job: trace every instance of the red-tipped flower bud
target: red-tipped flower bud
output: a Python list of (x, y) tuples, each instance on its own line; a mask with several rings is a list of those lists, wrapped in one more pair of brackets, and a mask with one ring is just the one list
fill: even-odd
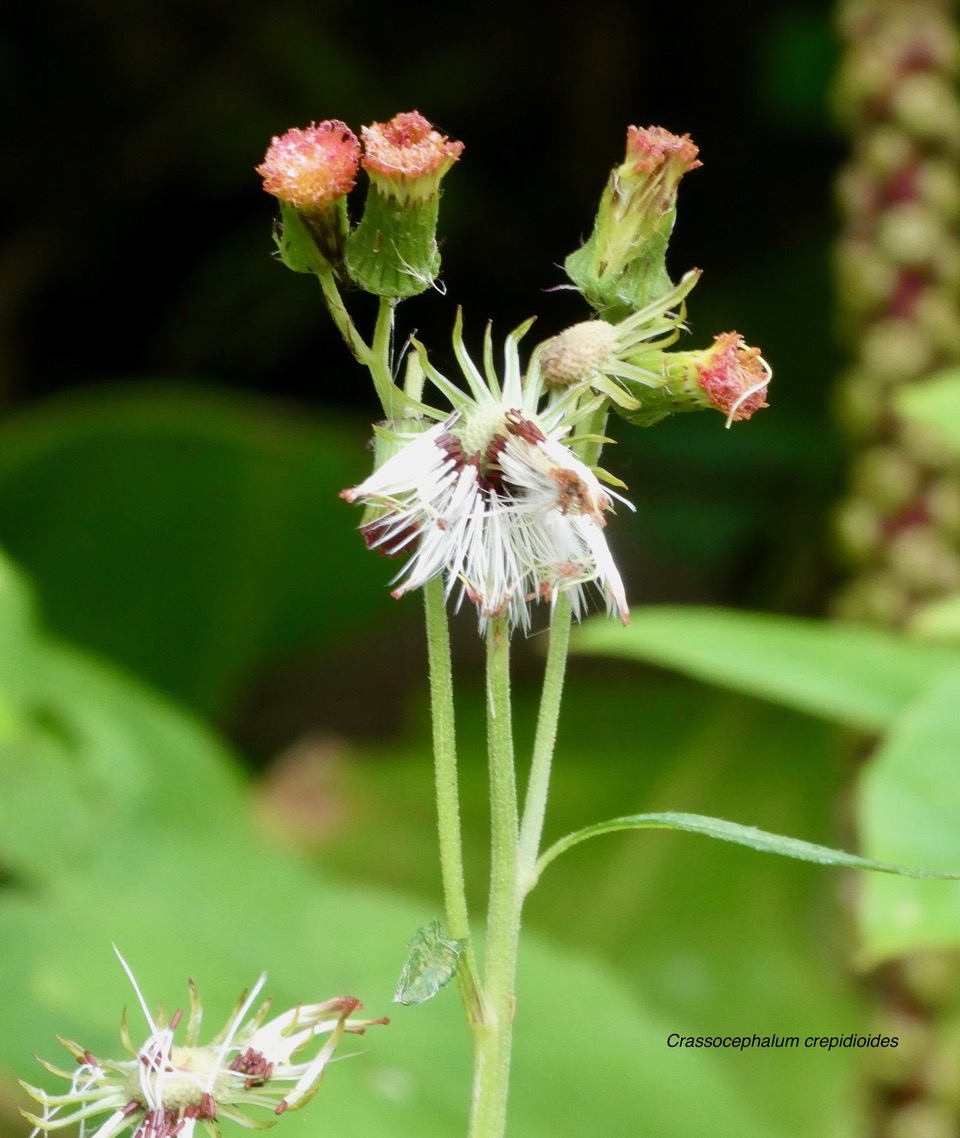
[(417, 110), (397, 115), (387, 123), (376, 123), (362, 129), (364, 148), (362, 164), (371, 180), (362, 219), (346, 245), (346, 262), (350, 276), (359, 287), (380, 297), (401, 298), (421, 293), (431, 286), (439, 273), (440, 262), (436, 234), (441, 179), (461, 155), (463, 144), (443, 137)]
[(416, 110), (396, 115), (387, 123), (378, 123), (362, 128), (364, 151), (362, 163), (372, 182), (385, 196), (394, 198), (400, 203), (419, 202), (437, 195), (442, 178), (462, 153), (464, 144), (458, 141), (451, 141), (432, 128), (430, 122)]
[[(673, 399), (688, 399), (702, 407), (711, 407), (725, 413), (728, 427), (732, 422), (749, 419), (755, 411), (767, 407), (766, 392), (773, 373), (757, 348), (746, 345), (742, 336), (734, 331), (717, 335), (709, 349), (661, 353), (659, 370)], [(656, 367), (653, 355), (643, 360), (645, 366), (653, 371)]]
[(701, 353), (702, 359), (695, 364), (700, 385), (712, 406), (726, 414), (729, 422), (749, 419), (754, 412), (768, 406), (765, 397), (771, 374), (770, 369), (762, 357), (759, 348), (747, 346), (741, 334), (729, 332), (716, 336), (713, 347)]
[(660, 127), (643, 128), (628, 126), (625, 163), (619, 168), (621, 180), (635, 178), (643, 180), (643, 188), (659, 189), (661, 211), (672, 207), (680, 180), (684, 174), (703, 165), (697, 157), (699, 151), (688, 135), (678, 136)]
[(661, 297), (672, 288), (665, 264), (666, 249), (674, 223), (677, 189), (683, 174), (700, 166), (697, 148), (687, 135), (677, 136), (660, 127), (628, 127), (624, 162), (612, 171), (599, 206), (592, 234), (586, 244), (567, 258), (564, 269), (589, 302), (609, 320), (619, 320)]
[(360, 146), (356, 137), (344, 123), (337, 120), (328, 120), (304, 129), (294, 128), (273, 138), (262, 164), (255, 169), (263, 178), (265, 191), (306, 214), (324, 211), (349, 192), (354, 186), (359, 167)]
[(264, 189), (280, 201), (283, 225), (277, 239), (282, 261), (295, 271), (322, 272), (338, 268), (342, 262), (344, 242), (348, 231), (346, 195), (354, 186), (359, 167), (360, 144), (348, 127), (338, 120), (328, 120), (304, 129), (294, 128), (273, 139), (262, 164), (255, 169), (264, 179)]

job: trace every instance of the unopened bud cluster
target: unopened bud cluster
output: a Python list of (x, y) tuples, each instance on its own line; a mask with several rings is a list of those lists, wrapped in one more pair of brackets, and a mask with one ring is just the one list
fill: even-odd
[(848, 42), (836, 89), (838, 111), (853, 140), (853, 157), (839, 180), (839, 198), (845, 224), (837, 255), (838, 291), (852, 363), (840, 389), (840, 419), (855, 447), (849, 495), (837, 511), (838, 542), (852, 578), (837, 602), (838, 613), (851, 619), (901, 626), (923, 602), (960, 588), (960, 544), (955, 505), (960, 493), (960, 461), (927, 433), (900, 418), (893, 408), (896, 391), (960, 359), (960, 106), (956, 91), (960, 46), (952, 5), (938, 0), (851, 0), (841, 6), (841, 29)]
[[(628, 127), (624, 159), (608, 176), (590, 237), (565, 260), (565, 272), (595, 314), (537, 345), (522, 362), (518, 345), (531, 320), (506, 338), (502, 372), (497, 372), (489, 334), (480, 367), (467, 352), (458, 315), (452, 345), (462, 378), (450, 379), (434, 366), (424, 346), (413, 340), (401, 389), (390, 349), (394, 302), (425, 290), (440, 272), (435, 234), (441, 182), (464, 148), (440, 134), (416, 111), (361, 129), (362, 143), (340, 122), (330, 122), (275, 138), (259, 171), (282, 209), (281, 257), (289, 267), (318, 275), (331, 313), (358, 360), (369, 367), (388, 420), (377, 429), (374, 473), (341, 496), (365, 508), (360, 529), (369, 548), (405, 561), (392, 581), (396, 598), (441, 577), (448, 596), (475, 606), (481, 631), (496, 620), (527, 631), (535, 604), (554, 606), (562, 593), (577, 616), (586, 610), (589, 585), (624, 623), (629, 613), (623, 584), (604, 533), (615, 503), (630, 504), (610, 487), (624, 485), (598, 465), (609, 410), (636, 426), (650, 426), (675, 411), (720, 410), (729, 426), (765, 406), (771, 368), (737, 332), (721, 333), (708, 348), (671, 351), (685, 330), (686, 300), (701, 274), (693, 268), (674, 285), (665, 266), (681, 178), (701, 165), (694, 142), (659, 127)], [(368, 345), (354, 326), (336, 286), (342, 280), (382, 298), (374, 342)], [(362, 166), (369, 183), (362, 218), (351, 228), (345, 200)], [(440, 407), (427, 402), (431, 390), (443, 398)]]
[[(445, 138), (417, 111), (398, 114), (388, 122), (362, 127), (363, 146), (344, 123), (331, 119), (303, 130), (294, 128), (273, 139), (262, 164), (257, 169), (264, 181), (264, 189), (280, 200), (282, 221), (278, 244), (283, 261), (298, 272), (330, 273), (378, 296), (397, 299), (422, 293), (436, 281), (440, 264), (436, 235), (441, 179), (459, 157), (464, 145)], [(346, 197), (353, 188), (361, 166), (370, 179), (361, 221), (351, 230)]]

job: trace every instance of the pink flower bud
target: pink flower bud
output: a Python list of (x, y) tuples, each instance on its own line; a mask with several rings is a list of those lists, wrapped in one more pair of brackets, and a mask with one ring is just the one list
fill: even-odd
[(684, 174), (700, 166), (697, 148), (688, 135), (676, 136), (662, 127), (628, 127), (624, 161), (611, 171), (588, 241), (565, 260), (566, 273), (591, 305), (611, 322), (616, 322), (664, 296), (673, 287), (665, 263), (666, 250), (675, 219), (678, 186)]
[(294, 128), (273, 138), (262, 164), (255, 169), (263, 177), (265, 191), (308, 215), (326, 211), (353, 188), (359, 166), (360, 146), (356, 137), (344, 123), (338, 120), (327, 120), (304, 129)]
[(768, 406), (765, 396), (771, 373), (758, 348), (748, 346), (737, 332), (728, 332), (716, 336), (713, 347), (702, 353), (702, 359), (695, 364), (700, 385), (712, 405), (726, 414), (729, 422), (749, 419), (755, 411)]
[(688, 134), (678, 136), (661, 127), (652, 126), (647, 128), (628, 126), (625, 165), (632, 168), (636, 173), (652, 173), (662, 166), (670, 166), (678, 172), (677, 181), (684, 174), (703, 165), (697, 158), (699, 151)]
[(384, 192), (402, 202), (426, 199), (436, 194), (442, 177), (458, 159), (463, 150), (463, 142), (452, 141), (434, 129), (429, 121), (416, 110), (395, 115), (388, 123), (375, 123), (362, 129), (364, 152), (362, 163), (374, 183)]

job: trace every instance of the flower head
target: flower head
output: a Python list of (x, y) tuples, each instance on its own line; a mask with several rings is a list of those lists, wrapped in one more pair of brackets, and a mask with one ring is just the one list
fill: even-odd
[(359, 167), (360, 145), (356, 137), (344, 123), (338, 120), (327, 120), (304, 129), (294, 128), (273, 138), (262, 163), (256, 169), (263, 178), (265, 191), (307, 215), (326, 210), (353, 188)]
[(490, 619), (506, 619), (511, 625), (529, 629), (531, 603), (555, 601), (560, 592), (569, 593), (576, 616), (586, 607), (583, 586), (594, 581), (605, 596), (608, 609), (627, 621), (628, 609), (622, 583), (603, 531), (615, 494), (602, 488), (595, 473), (561, 441), (570, 426), (562, 394), (538, 411), (542, 387), (532, 375), (522, 384), (517, 344), (521, 331), (508, 338), (504, 384), (490, 370), (482, 376), (466, 355), (458, 327), (454, 343), (472, 394), (463, 393), (424, 361), (428, 375), (453, 403), (455, 412), (429, 429), (401, 437), (399, 449), (363, 483), (342, 493), (344, 499), (374, 508), (361, 527), (368, 546), (389, 555), (408, 554), (407, 561), (395, 578), (395, 598), (442, 575), (448, 595), (459, 586), (459, 597), (476, 605), (482, 630)]
[(419, 294), (434, 284), (441, 267), (436, 238), (441, 180), (460, 155), (464, 144), (446, 138), (432, 127), (429, 121), (416, 110), (396, 115), (389, 122), (363, 127), (364, 154), (362, 162), (370, 181), (361, 222), (350, 235), (346, 247), (346, 263), (352, 281), (362, 289), (380, 297), (401, 298)]
[(395, 115), (388, 123), (375, 123), (362, 129), (364, 148), (362, 164), (372, 180), (383, 193), (401, 202), (422, 200), (434, 196), (438, 191), (441, 179), (458, 159), (464, 148), (463, 142), (452, 141), (434, 129), (429, 121), (416, 110)]
[(256, 170), (264, 178), (264, 189), (279, 199), (282, 223), (275, 233), (280, 259), (294, 271), (323, 275), (332, 271), (341, 277), (344, 245), (349, 229), (346, 196), (354, 186), (359, 166), (360, 144), (348, 127), (338, 120), (327, 120), (304, 129), (294, 128), (273, 139), (263, 162)]
[(590, 240), (565, 260), (566, 273), (593, 306), (604, 315), (615, 320), (658, 299), (672, 287), (665, 265), (666, 249), (675, 219), (677, 189), (684, 174), (702, 165), (697, 158), (698, 149), (687, 135), (677, 136), (660, 127), (628, 127), (625, 160), (611, 172), (600, 202)]
[[(41, 1060), (43, 1067), (70, 1082), (70, 1091), (56, 1096), (23, 1082), (24, 1089), (42, 1106), (42, 1114), (23, 1113), (35, 1125), (34, 1136), (79, 1123), (79, 1138), (111, 1138), (129, 1130), (134, 1138), (191, 1138), (198, 1122), (212, 1138), (219, 1138), (219, 1120), (224, 1117), (247, 1127), (263, 1128), (277, 1121), (249, 1116), (249, 1108), (268, 1108), (276, 1117), (288, 1110), (299, 1109), (315, 1095), (328, 1062), (345, 1032), (362, 1034), (367, 1026), (388, 1020), (353, 1020), (348, 1017), (362, 1006), (354, 997), (338, 997), (319, 1004), (297, 1006), (266, 1022), (269, 998), (247, 1019), (267, 977), (262, 975), (249, 993), (244, 993), (223, 1029), (205, 1046), (197, 1045), (202, 1012), (196, 986), (189, 981), (190, 1003), (184, 1044), (173, 1042), (183, 1014), (178, 1010), (168, 1024), (162, 1014), (152, 1018), (122, 957), (151, 1032), (139, 1049), (132, 1044), (124, 1015), (121, 1021), (121, 1041), (131, 1058), (119, 1061), (97, 1058), (88, 1050), (68, 1040), (60, 1041), (78, 1062), (75, 1071), (65, 1071)], [(328, 1037), (312, 1059), (295, 1059), (322, 1035)], [(106, 1114), (94, 1130), (88, 1120)]]
[(739, 333), (717, 335), (713, 347), (702, 351), (672, 352), (664, 350), (674, 343), (684, 326), (684, 299), (700, 275), (695, 269), (662, 298), (614, 325), (602, 320), (585, 321), (568, 328), (539, 347), (539, 362), (544, 381), (550, 386), (567, 388), (574, 392), (587, 387), (608, 398), (617, 411), (635, 425), (648, 426), (672, 413), (712, 408), (723, 411), (729, 423), (749, 418), (754, 411), (766, 406), (765, 394), (773, 373), (757, 348), (747, 347)]
[(625, 161), (618, 171), (621, 183), (626, 182), (628, 189), (634, 189), (629, 183), (634, 182), (641, 193), (659, 197), (660, 210), (671, 208), (679, 183), (684, 174), (703, 165), (697, 157), (699, 150), (687, 134), (678, 136), (660, 127), (641, 128), (636, 126), (628, 126)]

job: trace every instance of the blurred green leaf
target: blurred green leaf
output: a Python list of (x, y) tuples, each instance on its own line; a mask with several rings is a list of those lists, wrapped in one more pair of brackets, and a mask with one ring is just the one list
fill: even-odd
[(960, 646), (960, 592), (926, 603), (915, 612), (910, 620), (909, 631), (911, 635), (923, 640)]
[(952, 368), (926, 379), (903, 387), (894, 396), (895, 409), (902, 415), (919, 423), (938, 436), (955, 451), (960, 450), (960, 370)]
[(29, 409), (0, 423), (0, 539), (35, 579), (44, 609), (54, 630), (119, 662), (204, 713), (224, 713), (253, 668), (276, 656), (309, 646), (329, 646), (349, 631), (391, 612), (386, 586), (391, 565), (368, 554), (355, 531), (358, 518), (338, 497), (339, 489), (367, 473), (366, 428), (343, 421), (313, 419), (270, 403), (226, 393), (168, 386), (94, 390)]
[[(0, 575), (0, 656), (17, 655), (24, 638), (31, 663), (14, 684), (3, 686), (1, 856), (11, 876), (0, 891), (0, 963), (4, 992), (0, 1069), (55, 1087), (33, 1060), (34, 1053), (56, 1060), (55, 1034), (77, 1039), (98, 1054), (115, 1054), (120, 1008), (133, 1000), (109, 946), (115, 942), (130, 963), (150, 1004), (182, 1005), (188, 975), (199, 985), (211, 1034), (225, 1019), (239, 990), (266, 967), (278, 1006), (349, 993), (362, 996), (372, 1016), (387, 1010), (408, 930), (422, 920), (422, 905), (386, 890), (341, 884), (269, 845), (253, 826), (234, 758), (202, 726), (128, 677), (50, 641), (28, 624), (29, 602), (14, 570), (4, 563)], [(608, 969), (546, 945), (534, 936), (525, 940), (518, 1003), (511, 1131), (525, 1138), (558, 1138), (591, 1132), (602, 1101), (603, 1125), (619, 1135), (643, 1130), (669, 1138), (690, 1138), (708, 1131), (723, 1138), (772, 1138), (773, 1133), (741, 1109), (714, 1056), (667, 1049), (665, 1036), (685, 1025), (653, 1014)], [(328, 1074), (316, 1105), (282, 1120), (288, 1138), (314, 1133), (319, 1125), (338, 1133), (449, 1134), (464, 1130), (471, 1064), (468, 1033), (454, 993), (415, 1010), (397, 1009), (390, 1026), (372, 1031)], [(429, 760), (420, 756), (419, 785), (430, 786)]]
[(876, 629), (769, 615), (692, 607), (648, 607), (632, 614), (630, 626), (623, 630), (604, 620), (591, 621), (573, 634), (572, 651), (632, 659), (669, 667), (699, 679), (770, 700), (786, 706), (857, 727), (876, 729), (885, 727), (946, 668), (957, 665), (958, 655), (939, 645), (916, 644)]
[(939, 872), (924, 868), (912, 868), (875, 860), (721, 819), (690, 814), (665, 812), (654, 814), (641, 814), (617, 818), (589, 826), (566, 836), (549, 847), (539, 858), (536, 867), (536, 878), (559, 855), (589, 838), (619, 831), (654, 829), (679, 830), (741, 845), (756, 850), (823, 865), (856, 868), (915, 878), (960, 878), (960, 873)]
[[(859, 790), (859, 815), (863, 848), (872, 857), (947, 863), (960, 861), (960, 770), (958, 766), (960, 731), (960, 668), (943, 676), (899, 718), (865, 767)], [(867, 880), (862, 883), (860, 925), (864, 955), (871, 963), (922, 947), (960, 945), (960, 885), (949, 883), (932, 883), (920, 891), (903, 887), (902, 882)]]

